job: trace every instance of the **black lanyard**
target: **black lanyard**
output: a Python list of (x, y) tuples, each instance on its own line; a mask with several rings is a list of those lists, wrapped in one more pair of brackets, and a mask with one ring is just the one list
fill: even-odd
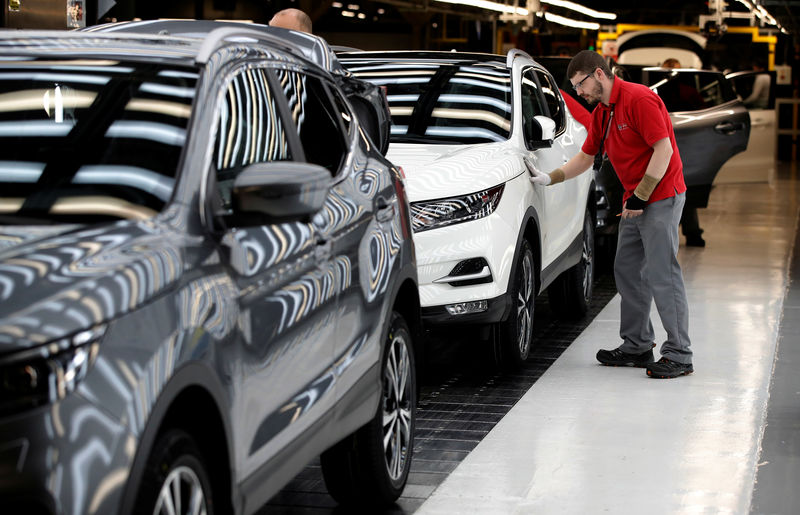
[(594, 170), (599, 171), (602, 165), (603, 158), (604, 154), (604, 144), (605, 140), (608, 135), (613, 117), (614, 111), (614, 104), (612, 104), (610, 109), (607, 124), (605, 118), (605, 113), (603, 113), (603, 124), (605, 128), (602, 135), (598, 153), (594, 157)]

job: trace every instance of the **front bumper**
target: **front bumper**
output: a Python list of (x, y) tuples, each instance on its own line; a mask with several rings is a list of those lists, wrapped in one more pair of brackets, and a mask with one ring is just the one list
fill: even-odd
[(454, 315), (449, 312), (445, 305), (423, 307), (421, 310), (422, 319), (424, 324), (435, 325), (461, 324), (470, 325), (483, 325), (495, 323), (505, 320), (509, 315), (512, 304), (512, 299), (505, 294), (498, 297), (487, 300), (487, 310), (479, 312)]
[(136, 444), (126, 427), (80, 395), (74, 393), (56, 403), (0, 418), (0, 505), (4, 513), (25, 513), (29, 515), (83, 513), (115, 513), (119, 511), (119, 505)]
[[(502, 198), (494, 212), (485, 218), (414, 233), (421, 306), (424, 314), (427, 308), (442, 312), (445, 305), (474, 301), (490, 300), (490, 306), (506, 294), (524, 215), (523, 207), (531, 204), (531, 199), (523, 196), (527, 189), (511, 181), (506, 186)], [(459, 282), (453, 272), (459, 264), (471, 260), (484, 260), (491, 276), (478, 281)], [(430, 320), (443, 318), (434, 314)], [(494, 313), (496, 308), (492, 307), (489, 311)]]

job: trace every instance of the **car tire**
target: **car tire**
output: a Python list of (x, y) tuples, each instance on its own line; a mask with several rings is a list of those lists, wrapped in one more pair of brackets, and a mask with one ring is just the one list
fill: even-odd
[(583, 228), (581, 257), (578, 263), (561, 274), (548, 288), (548, 296), (551, 307), (556, 314), (563, 318), (574, 319), (583, 317), (588, 311), (592, 296), (595, 265), (595, 248), (594, 223), (591, 214), (587, 209), (585, 214)]
[(407, 481), (412, 459), (417, 394), (415, 361), (410, 329), (400, 314), (393, 312), (385, 345), (383, 351), (381, 401), (374, 418), (364, 426), (322, 454), (321, 465), (324, 480), (329, 492), (339, 503), (347, 505), (374, 506), (390, 504), (400, 496)]
[(519, 252), (519, 257), (513, 278), (510, 284), (509, 295), (512, 300), (512, 307), (507, 319), (496, 326), (494, 347), (500, 364), (508, 368), (515, 368), (521, 366), (527, 359), (529, 355), (533, 338), (534, 306), (536, 294), (535, 277), (535, 259), (529, 242), (523, 239)]
[(214, 515), (213, 492), (203, 457), (194, 439), (185, 431), (178, 429), (171, 429), (158, 438), (148, 459), (141, 486), (136, 500), (134, 513), (145, 515), (204, 513)]

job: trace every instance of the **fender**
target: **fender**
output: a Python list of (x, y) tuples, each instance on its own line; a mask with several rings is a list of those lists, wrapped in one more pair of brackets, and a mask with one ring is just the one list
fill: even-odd
[[(133, 511), (136, 498), (142, 478), (145, 466), (163, 421), (175, 399), (188, 388), (194, 386), (200, 387), (212, 397), (221, 416), (226, 438), (226, 444), (229, 450), (233, 448), (231, 437), (230, 421), (227, 415), (228, 411), (220, 407), (228, 405), (227, 398), (224, 387), (218, 380), (215, 372), (206, 363), (192, 362), (176, 371), (170, 380), (161, 391), (158, 398), (153, 406), (146, 426), (139, 438), (136, 452), (122, 498), (120, 509), (121, 515), (130, 515)], [(234, 512), (239, 512), (238, 505), (241, 501), (235, 494), (232, 499), (234, 506)], [(228, 452), (229, 460), (229, 470), (235, 470), (233, 460), (234, 452)], [(231, 491), (235, 492), (235, 478), (231, 477)]]
[[(540, 292), (539, 287), (542, 283), (541, 258), (541, 241), (540, 222), (538, 212), (530, 205), (523, 216), (523, 223), (520, 224), (518, 235), (516, 239), (514, 256), (512, 261), (511, 270), (506, 288), (507, 293), (511, 287), (511, 283), (514, 279), (514, 272), (517, 268), (520, 256), (516, 249), (520, 248), (522, 239), (525, 238), (525, 233), (529, 223), (533, 221), (533, 226), (538, 240), (532, 243), (532, 250), (536, 261), (535, 278), (536, 294)], [(506, 320), (509, 314), (511, 307), (508, 303), (501, 319)]]

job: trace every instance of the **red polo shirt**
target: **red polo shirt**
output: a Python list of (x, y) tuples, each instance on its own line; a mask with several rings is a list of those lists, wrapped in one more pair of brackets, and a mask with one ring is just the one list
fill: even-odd
[(598, 152), (603, 132), (608, 130), (604, 145), (607, 154), (625, 190), (623, 201), (629, 198), (643, 177), (653, 153), (652, 144), (668, 136), (674, 150), (665, 174), (649, 198), (649, 203), (674, 196), (686, 191), (681, 161), (670, 118), (663, 101), (654, 92), (644, 85), (627, 82), (617, 77), (614, 81), (610, 98), (610, 105), (599, 103), (592, 113), (592, 121), (587, 138), (581, 150), (588, 155), (594, 155)]

